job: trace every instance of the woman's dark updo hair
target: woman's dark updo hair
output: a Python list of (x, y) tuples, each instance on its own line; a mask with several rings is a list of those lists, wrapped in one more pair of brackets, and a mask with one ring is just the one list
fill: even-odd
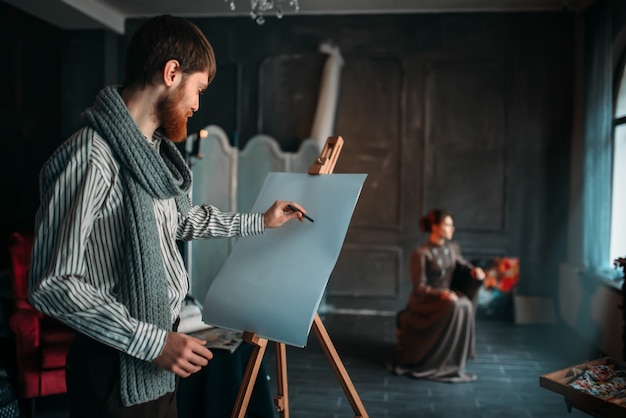
[(432, 226), (440, 224), (447, 216), (453, 219), (452, 213), (442, 209), (431, 209), (425, 217), (422, 217), (419, 223), (419, 226), (422, 231), (430, 233), (432, 230)]

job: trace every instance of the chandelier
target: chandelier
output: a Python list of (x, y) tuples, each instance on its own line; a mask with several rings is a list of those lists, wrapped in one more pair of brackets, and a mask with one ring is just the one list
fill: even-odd
[[(250, 14), (251, 18), (255, 20), (257, 24), (261, 25), (265, 23), (265, 15), (271, 13), (275, 14), (278, 19), (282, 18), (284, 13), (283, 6), (283, 0), (250, 0), (251, 9)], [(288, 5), (293, 8), (294, 12), (299, 12), (299, 7), (298, 0), (287, 0)], [(231, 11), (235, 11), (236, 7), (235, 0), (223, 0), (229, 4)]]

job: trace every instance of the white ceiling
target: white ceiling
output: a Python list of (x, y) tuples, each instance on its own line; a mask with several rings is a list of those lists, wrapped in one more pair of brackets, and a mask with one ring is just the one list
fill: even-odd
[[(125, 22), (127, 18), (151, 16), (161, 14), (169, 14), (188, 17), (226, 16), (235, 16), (248, 15), (251, 3), (247, 0), (234, 0), (237, 6), (235, 13), (231, 11), (228, 3), (223, 0), (0, 0), (63, 29), (82, 29), (105, 28), (120, 34), (124, 33)], [(300, 8), (299, 14), (360, 14), (405, 13), (463, 12), (504, 12), (578, 10), (586, 7), (595, 0), (299, 0)], [(282, 0), (286, 16), (293, 13), (288, 5), (289, 0)]]

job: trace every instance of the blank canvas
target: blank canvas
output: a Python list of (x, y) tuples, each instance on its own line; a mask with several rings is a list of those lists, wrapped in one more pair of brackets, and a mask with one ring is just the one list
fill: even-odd
[(291, 221), (279, 228), (266, 230), (262, 235), (239, 238), (233, 250), (207, 292), (204, 302), (203, 319), (207, 324), (240, 331), (249, 331), (269, 340), (300, 347), (306, 346), (310, 329), (327, 283), (340, 253), (351, 218), (365, 179), (366, 174), (343, 174), (311, 175), (299, 173), (269, 173), (251, 212), (264, 212), (277, 200), (291, 200), (300, 204), (314, 221)]

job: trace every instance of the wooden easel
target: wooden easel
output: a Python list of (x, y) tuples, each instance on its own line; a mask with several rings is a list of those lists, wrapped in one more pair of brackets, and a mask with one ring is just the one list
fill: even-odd
[[(331, 340), (319, 315), (315, 313), (312, 327), (321, 345), (326, 356), (330, 363), (355, 414), (355, 418), (369, 418), (357, 392)], [(260, 337), (254, 333), (245, 331), (243, 335), (243, 340), (254, 345), (242, 382), (231, 418), (244, 418), (267, 345), (268, 340)], [(288, 388), (287, 381), (286, 348), (285, 344), (276, 342), (276, 358), (278, 393), (274, 401), (281, 418), (289, 418)], [(308, 174), (314, 175), (329, 174), (333, 171), (343, 144), (343, 138), (338, 136), (328, 138), (320, 155), (309, 169)]]

